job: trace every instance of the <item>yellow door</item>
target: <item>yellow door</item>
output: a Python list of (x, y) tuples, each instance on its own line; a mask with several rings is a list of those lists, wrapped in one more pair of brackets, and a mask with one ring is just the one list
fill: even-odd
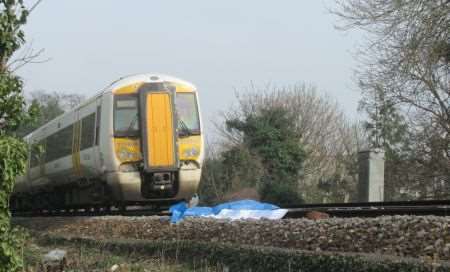
[(172, 103), (170, 94), (166, 92), (149, 92), (146, 97), (146, 110), (147, 146), (146, 152), (148, 155), (147, 163), (149, 168), (158, 168), (173, 167), (176, 165), (176, 161), (174, 151), (175, 151), (174, 130)]

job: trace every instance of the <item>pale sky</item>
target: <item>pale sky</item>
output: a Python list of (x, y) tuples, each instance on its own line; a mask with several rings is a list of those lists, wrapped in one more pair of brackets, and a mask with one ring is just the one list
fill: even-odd
[(211, 120), (217, 119), (220, 111), (226, 110), (235, 100), (235, 90), (247, 88), (250, 84), (261, 85), (271, 84), (281, 86), (304, 82), (316, 85), (320, 90), (336, 100), (350, 117), (356, 118), (359, 95), (352, 80), (352, 71), (356, 63), (351, 55), (362, 37), (356, 34), (339, 32), (334, 28), (337, 19), (326, 10), (333, 5), (333, 1), (299, 0), (268, 1), (264, 0), (225, 1), (197, 0), (188, 1), (114, 0), (44, 0), (33, 12), (25, 29), (27, 41), (32, 42), (35, 49), (45, 48), (42, 58), (49, 58), (49, 62), (28, 65), (17, 72), (24, 78), (26, 91), (42, 90), (84, 94), (89, 97), (97, 93), (111, 82), (125, 75), (152, 72), (167, 74), (190, 81), (198, 87), (206, 132), (212, 132)]

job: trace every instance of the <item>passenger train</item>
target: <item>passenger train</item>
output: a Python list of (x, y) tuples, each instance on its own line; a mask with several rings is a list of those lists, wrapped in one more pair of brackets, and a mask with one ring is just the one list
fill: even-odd
[(170, 76), (153, 74), (141, 74), (122, 78), (112, 84), (100, 93), (68, 112), (58, 117), (29, 134), (23, 139), (31, 146), (26, 174), (17, 179), (11, 201), (11, 211), (22, 211), (87, 208), (106, 208), (117, 207), (123, 209), (130, 205), (140, 205), (170, 203), (182, 200), (190, 200), (197, 190), (199, 184), (204, 154), (204, 146), (197, 90), (191, 83)]

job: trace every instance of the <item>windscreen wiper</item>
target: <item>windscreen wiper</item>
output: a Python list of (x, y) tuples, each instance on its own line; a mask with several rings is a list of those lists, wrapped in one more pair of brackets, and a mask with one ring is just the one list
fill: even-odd
[(131, 121), (128, 127), (125, 131), (125, 135), (126, 133), (127, 135), (131, 133), (132, 132), (134, 132), (133, 128), (136, 122), (137, 120), (138, 122), (138, 114), (136, 114)]
[(182, 119), (179, 119), (178, 121), (181, 128), (179, 135), (179, 136), (184, 137), (186, 137), (192, 135), (192, 131), (191, 130)]

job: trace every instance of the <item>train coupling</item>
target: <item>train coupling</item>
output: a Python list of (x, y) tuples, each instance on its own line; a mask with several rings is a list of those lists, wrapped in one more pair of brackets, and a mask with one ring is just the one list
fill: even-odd
[(146, 198), (159, 197), (171, 197), (176, 195), (177, 189), (177, 176), (176, 172), (155, 172), (153, 173), (147, 173), (143, 174), (142, 182), (141, 191), (142, 196)]

